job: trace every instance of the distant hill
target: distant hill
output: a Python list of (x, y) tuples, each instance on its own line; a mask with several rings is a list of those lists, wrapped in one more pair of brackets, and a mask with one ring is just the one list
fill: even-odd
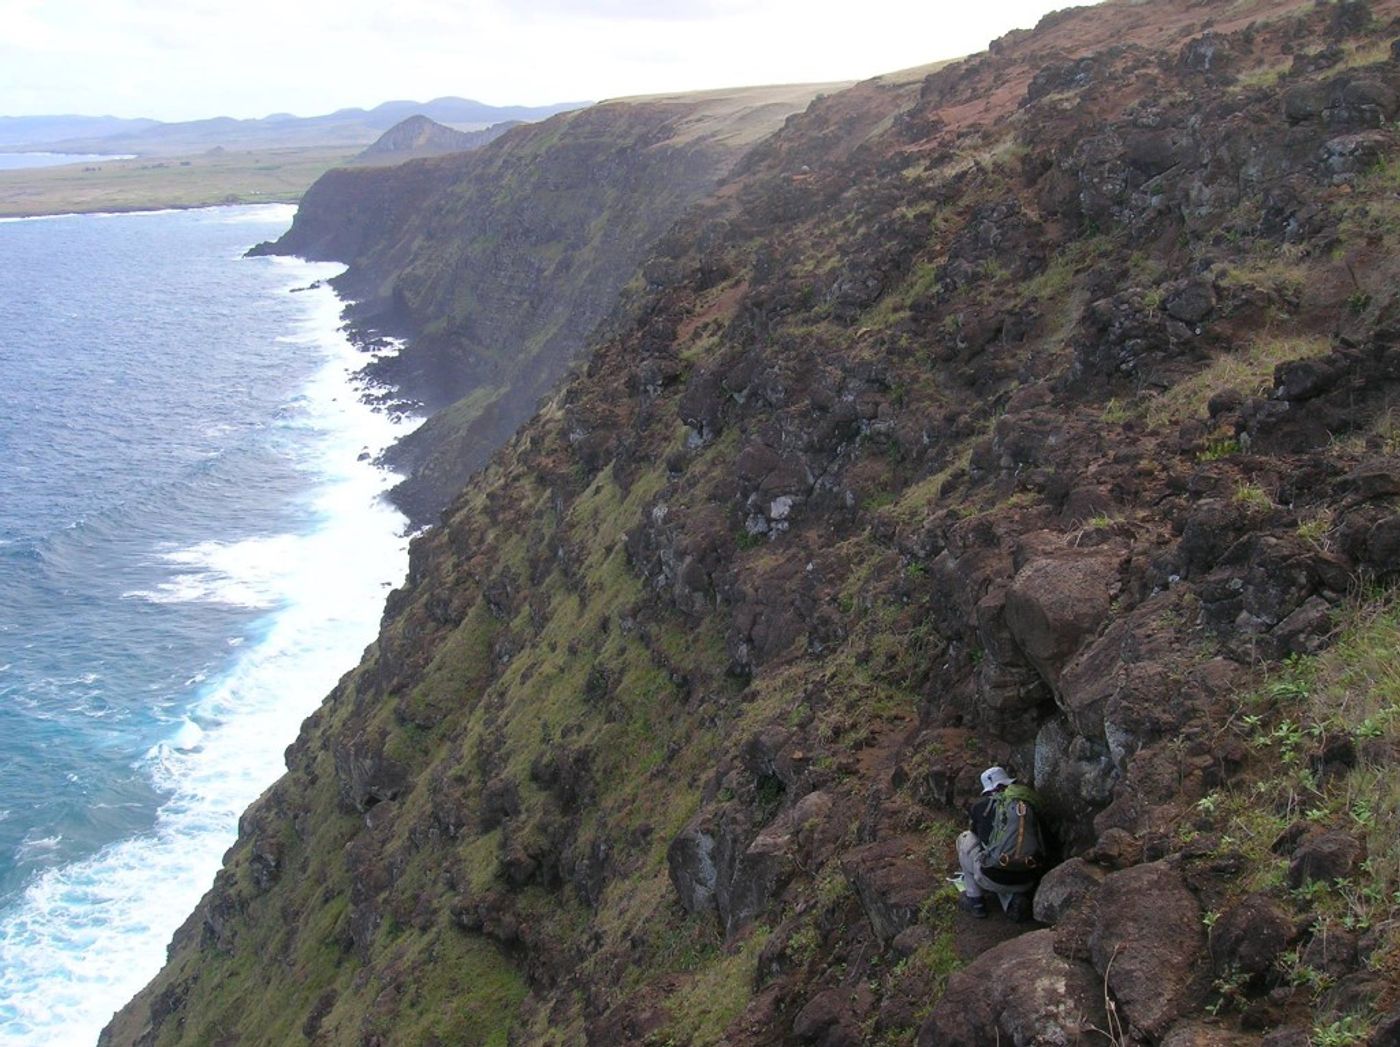
[(468, 132), (506, 121), (534, 121), (587, 104), (576, 102), (534, 107), (516, 106), (497, 107), (466, 99), (446, 97), (427, 102), (389, 101), (371, 109), (349, 108), (320, 116), (301, 118), (283, 113), (257, 119), (222, 117), (185, 122), (127, 121), (131, 126), (62, 129), (55, 121), (92, 118), (29, 117), (12, 119), (35, 121), (33, 133), (0, 140), (0, 148), (24, 147), (75, 153), (134, 153), (140, 155), (177, 155), (203, 151), (217, 146), (244, 150), (286, 147), (352, 147), (369, 145), (390, 128), (410, 116), (419, 115)]
[(58, 115), (44, 116), (0, 117), (0, 149), (28, 145), (32, 146), (45, 145), (65, 139), (84, 137), (91, 138), (139, 132), (158, 125), (158, 121), (147, 119), (126, 119), (109, 116)]
[(517, 120), (505, 121), (478, 131), (462, 131), (449, 127), (421, 114), (415, 114), (393, 126), (371, 145), (357, 156), (357, 160), (370, 162), (397, 161), (416, 157), (441, 155), (478, 148), (494, 140), (523, 121)]

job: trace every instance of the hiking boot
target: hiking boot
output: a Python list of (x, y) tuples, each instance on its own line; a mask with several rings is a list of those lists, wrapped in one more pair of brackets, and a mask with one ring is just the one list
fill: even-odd
[(958, 899), (957, 904), (958, 909), (978, 919), (986, 918), (988, 914), (985, 902), (981, 897), (972, 897), (963, 893)]
[(1033, 906), (1031, 896), (1029, 892), (1013, 894), (1006, 910), (1008, 917), (1016, 923), (1022, 923), (1030, 921), (1033, 916)]

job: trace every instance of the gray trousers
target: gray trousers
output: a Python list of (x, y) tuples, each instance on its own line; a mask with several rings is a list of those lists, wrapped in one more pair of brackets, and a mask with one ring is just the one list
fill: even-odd
[(980, 898), (985, 891), (997, 894), (1004, 906), (1012, 895), (1034, 890), (1034, 882), (1018, 885), (1004, 885), (990, 880), (982, 873), (981, 860), (985, 847), (972, 831), (964, 831), (959, 836), (956, 844), (959, 863), (962, 872), (965, 892), (971, 898)]

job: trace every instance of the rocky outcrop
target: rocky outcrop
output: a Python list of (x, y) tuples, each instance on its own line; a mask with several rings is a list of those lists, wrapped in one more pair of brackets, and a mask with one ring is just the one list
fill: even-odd
[(869, 844), (852, 852), (842, 860), (843, 872), (854, 888), (875, 934), (881, 942), (888, 943), (916, 922), (921, 908), (932, 894), (939, 881), (939, 873), (923, 859), (919, 838), (896, 838)]
[(1112, 599), (1118, 590), (1118, 562), (1112, 554), (1094, 552), (1084, 555), (1037, 558), (1017, 571), (1006, 597), (1006, 624), (1027, 658), (1052, 688), (1058, 690), (1062, 669), (1087, 638), (1092, 638), (1107, 618)]
[(1117, 872), (1105, 880), (1097, 895), (1097, 924), (1088, 944), (1093, 965), (1108, 985), (1128, 1027), (1146, 1036), (1159, 1038), (1177, 1018), (1192, 1008), (1200, 988), (1200, 955), (1205, 941), (1200, 906), (1175, 870), (1160, 861)]
[(1054, 933), (1036, 930), (990, 950), (950, 980), (946, 994), (919, 1029), (918, 1047), (978, 1047), (990, 1043), (1005, 1043), (1023, 1047), (1070, 1047), (1109, 1027), (1100, 977), (1090, 965), (1061, 957), (1054, 949)]
[(1219, 977), (1243, 976), (1250, 978), (1262, 978), (1274, 971), (1283, 953), (1297, 937), (1297, 929), (1289, 916), (1281, 907), (1266, 896), (1252, 895), (1240, 901), (1223, 914), (1211, 931), (1210, 949), (1215, 971)]
[(468, 152), (381, 169), (332, 170), (307, 191), (290, 230), (269, 251), (349, 263), (336, 286), (357, 301), (355, 316), (364, 328), (407, 337), (403, 350), (371, 367), (373, 375), (430, 415), (424, 426), (389, 452), (389, 463), (410, 475), (392, 496), (416, 526), (433, 522), (450, 497), (532, 413), (582, 350), (589, 335), (612, 312), (620, 292), (672, 223), (716, 184), (742, 155), (743, 148), (806, 103), (817, 90), (797, 87), (745, 95), (608, 103), (517, 128)]

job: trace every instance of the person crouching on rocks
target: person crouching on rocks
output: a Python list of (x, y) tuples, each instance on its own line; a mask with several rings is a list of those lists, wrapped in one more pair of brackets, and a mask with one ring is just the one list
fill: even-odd
[(1019, 784), (1000, 766), (992, 766), (981, 773), (982, 795), (970, 808), (971, 829), (960, 834), (957, 841), (958, 858), (962, 873), (963, 892), (958, 901), (959, 908), (977, 918), (988, 915), (983, 893), (990, 892), (997, 896), (1008, 915), (1018, 923), (1031, 919), (1033, 891), (1046, 863), (1044, 843), (1036, 815), (1039, 798), (1031, 787)]

